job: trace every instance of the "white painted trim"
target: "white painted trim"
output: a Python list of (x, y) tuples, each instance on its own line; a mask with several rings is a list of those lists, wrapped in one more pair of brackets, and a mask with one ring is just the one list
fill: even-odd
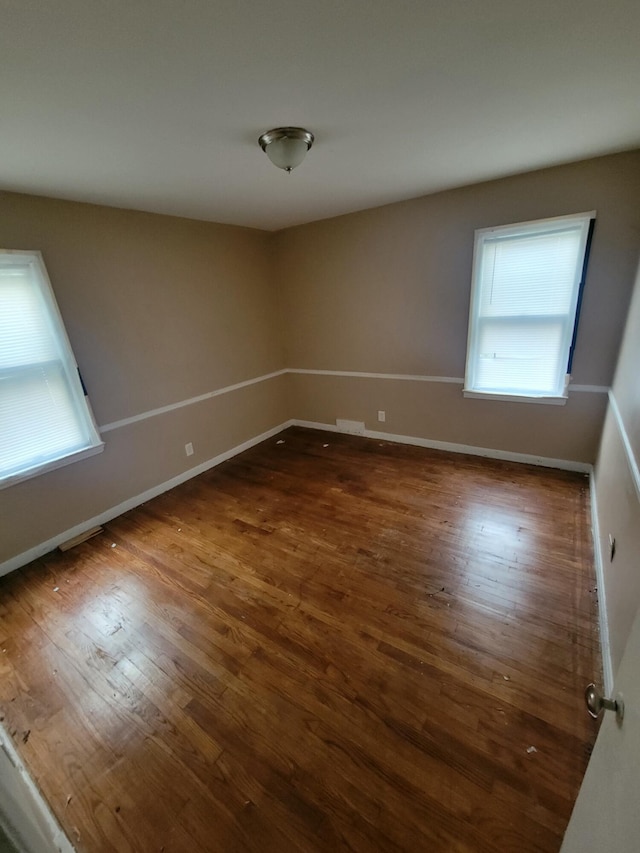
[(614, 682), (612, 664), (604, 575), (596, 491), (594, 474), (592, 469), (590, 476), (590, 496), (593, 545), (598, 597), (598, 612), (601, 652), (603, 669), (604, 689), (605, 695), (610, 696), (613, 692)]
[(532, 396), (521, 394), (507, 394), (486, 392), (464, 389), (462, 394), (466, 398), (483, 400), (495, 400), (508, 402), (540, 404), (560, 406), (566, 405), (567, 400), (566, 396), (557, 397), (541, 396)]
[(510, 224), (486, 227), (475, 231), (476, 234), (487, 235), (498, 233), (504, 235), (520, 235), (524, 230), (527, 234), (542, 230), (546, 230), (549, 224), (560, 224), (564, 222), (568, 224), (573, 221), (596, 219), (597, 213), (596, 209), (585, 212), (538, 219)]
[[(0, 724), (0, 748), (4, 753), (10, 765), (9, 778), (0, 777), (0, 789), (5, 808), (11, 808), (11, 813), (6, 815), (11, 825), (7, 828), (10, 835), (17, 832), (18, 838), (12, 838), (19, 850), (24, 843), (37, 843), (37, 850), (45, 850), (49, 853), (74, 853), (74, 848), (58, 824), (42, 795), (31, 778), (19, 756), (9, 735)], [(6, 784), (9, 790), (3, 790)]]
[(277, 371), (247, 380), (228, 386), (191, 398), (151, 410), (146, 411), (139, 414), (103, 425), (98, 428), (101, 433), (110, 431), (162, 414), (207, 400), (249, 386), (283, 375), (288, 372), (285, 368)]
[(292, 374), (315, 375), (334, 376), (360, 378), (375, 379), (387, 379), (405, 381), (412, 381), (442, 383), (464, 384), (464, 379), (455, 377), (400, 374), (378, 373), (335, 370), (324, 370), (308, 369), (290, 368), (286, 371)]
[[(526, 454), (441, 441), (410, 436), (394, 434), (365, 429), (363, 434), (365, 437), (457, 453), (464, 453), (478, 456), (541, 466), (584, 473), (589, 473), (591, 469), (591, 464), (570, 460), (564, 460)], [(335, 425), (294, 419), (290, 421), (293, 425), (333, 432), (344, 432)]]
[(60, 544), (92, 528), (103, 524), (143, 503), (220, 464), (230, 458), (277, 434), (291, 425), (294, 421), (287, 421), (228, 450), (162, 483), (115, 506), (60, 533), (48, 540), (0, 564), (0, 577), (9, 573), (55, 549)]
[(0, 480), (0, 490), (48, 472), (98, 454), (103, 452), (105, 445), (101, 440), (97, 445), (93, 445), (78, 451), (66, 454), (56, 459), (37, 465), (13, 475), (8, 476)]
[(625, 425), (612, 389), (609, 389), (609, 401), (619, 432), (626, 456), (638, 499), (640, 501), (640, 471)]
[[(336, 370), (307, 369), (297, 368), (288, 368), (284, 372), (292, 374), (333, 376), (359, 378), (440, 383), (446, 383), (464, 385), (464, 377), (457, 377), (422, 375), (378, 373)], [(569, 385), (568, 390), (572, 392), (582, 392), (606, 394), (609, 390), (608, 386), (587, 385)], [(526, 401), (538, 402), (542, 400), (547, 403), (550, 398), (526, 398)]]
[[(99, 433), (105, 433), (141, 421), (210, 399), (274, 378), (287, 374), (314, 375), (421, 382), (457, 384), (464, 385), (464, 378), (456, 377), (421, 375), (377, 373), (350, 371), (305, 369), (298, 368), (284, 368), (277, 371), (214, 390), (201, 395), (180, 401), (99, 426)], [(609, 390), (606, 386), (583, 385), (569, 386), (569, 391), (574, 392), (605, 393)], [(541, 401), (533, 399), (533, 403)], [(526, 401), (532, 401), (528, 397)]]
[(592, 385), (584, 384), (577, 384), (573, 385), (569, 384), (567, 390), (571, 392), (594, 393), (606, 394), (610, 391), (609, 386)]

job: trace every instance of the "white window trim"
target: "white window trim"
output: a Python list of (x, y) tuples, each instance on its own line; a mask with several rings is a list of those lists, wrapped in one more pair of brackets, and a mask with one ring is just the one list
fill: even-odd
[(22, 471), (21, 472), (7, 477), (0, 480), (0, 490), (17, 484), (23, 481), (28, 480), (45, 473), (103, 452), (105, 445), (102, 441), (97, 445), (67, 454), (58, 458)]
[(463, 394), (464, 398), (490, 400), (496, 400), (510, 402), (529, 403), (562, 406), (566, 405), (568, 399), (568, 395), (558, 396), (530, 396), (522, 394), (501, 394), (486, 392), (468, 390), (464, 389)]
[(51, 312), (57, 323), (57, 332), (64, 354), (66, 363), (70, 368), (68, 377), (74, 392), (84, 404), (84, 413), (92, 439), (90, 446), (80, 449), (62, 453), (56, 457), (0, 478), (0, 490), (72, 463), (101, 453), (105, 448), (87, 395), (80, 379), (79, 369), (74, 355), (41, 252), (37, 250), (16, 250), (0, 249), (0, 257), (12, 256), (16, 261), (21, 258), (35, 263), (44, 286), (45, 293)]
[(467, 387), (467, 382), (472, 370), (472, 343), (475, 339), (477, 332), (474, 322), (475, 318), (475, 303), (478, 291), (478, 273), (479, 254), (477, 250), (478, 245), (485, 235), (498, 232), (505, 236), (516, 235), (521, 232), (524, 226), (528, 228), (543, 227), (552, 223), (573, 220), (582, 218), (592, 220), (596, 219), (597, 210), (528, 221), (505, 226), (493, 226), (475, 231), (472, 273), (472, 281), (467, 341), (467, 351), (465, 367), (465, 384), (463, 390), (464, 398), (500, 401), (529, 403), (562, 406), (566, 405), (568, 398), (568, 390), (571, 379), (570, 375), (566, 374), (563, 394), (554, 396), (498, 392), (485, 392)]

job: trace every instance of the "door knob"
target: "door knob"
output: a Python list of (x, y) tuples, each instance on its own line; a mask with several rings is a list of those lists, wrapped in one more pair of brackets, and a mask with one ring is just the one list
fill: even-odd
[(615, 699), (607, 699), (600, 694), (594, 683), (590, 683), (585, 690), (585, 700), (589, 714), (596, 719), (603, 710), (615, 710), (617, 722), (622, 723), (624, 716), (624, 703), (622, 694), (618, 693)]

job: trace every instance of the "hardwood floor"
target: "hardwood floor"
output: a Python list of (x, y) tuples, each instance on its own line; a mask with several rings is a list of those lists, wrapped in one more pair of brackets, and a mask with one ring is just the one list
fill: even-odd
[(580, 475), (294, 428), (109, 523), (105, 533), (65, 554), (53, 553), (0, 581), (0, 709), (17, 749), (75, 847), (88, 853), (107, 851), (216, 851), (557, 851), (595, 738), (597, 725), (586, 714), (582, 694), (589, 680), (601, 681), (587, 478)]

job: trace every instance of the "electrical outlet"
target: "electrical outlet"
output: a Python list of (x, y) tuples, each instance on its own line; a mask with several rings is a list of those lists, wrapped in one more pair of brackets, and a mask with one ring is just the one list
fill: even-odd
[(378, 421), (381, 422), (385, 422), (386, 418), (386, 412), (383, 410), (379, 410), (378, 413)]
[(190, 441), (189, 443), (185, 444), (185, 452), (187, 456), (191, 456), (194, 454), (194, 450), (193, 445)]

